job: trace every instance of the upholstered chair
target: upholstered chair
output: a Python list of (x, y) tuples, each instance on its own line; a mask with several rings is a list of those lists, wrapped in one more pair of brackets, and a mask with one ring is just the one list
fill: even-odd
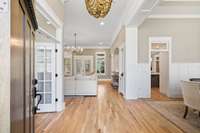
[[(186, 118), (187, 116), (189, 107), (196, 110), (200, 112), (200, 82), (188, 81), (181, 81), (181, 85), (183, 97), (185, 106), (186, 106), (185, 109), (185, 113), (183, 117)], [(200, 116), (200, 113), (199, 114)]]

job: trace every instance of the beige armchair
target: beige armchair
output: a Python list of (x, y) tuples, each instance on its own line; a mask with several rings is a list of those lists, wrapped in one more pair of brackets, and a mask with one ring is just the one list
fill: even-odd
[[(187, 117), (189, 107), (198, 111), (200, 111), (200, 82), (188, 81), (181, 81), (181, 85), (183, 97), (185, 106), (186, 106), (185, 111), (185, 113), (183, 117), (186, 118), (186, 115)], [(200, 113), (199, 114), (200, 116)]]

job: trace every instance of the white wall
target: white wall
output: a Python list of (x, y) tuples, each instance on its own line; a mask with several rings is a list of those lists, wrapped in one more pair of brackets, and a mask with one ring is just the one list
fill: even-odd
[(131, 27), (130, 28), (126, 28), (126, 32), (125, 49), (125, 90), (125, 98), (127, 99), (131, 99), (146, 98), (150, 97), (149, 87), (150, 83), (148, 84), (144, 84), (144, 82), (148, 82), (150, 78), (150, 73), (148, 73), (149, 71), (148, 64), (138, 64), (138, 60), (137, 62), (138, 56), (137, 58), (138, 52), (137, 48), (138, 46), (138, 29), (136, 26), (135, 28)]
[(200, 32), (200, 19), (147, 19), (139, 28), (139, 36), (138, 42), (139, 40), (138, 51), (138, 62), (143, 63), (149, 62), (148, 61), (148, 51), (149, 45), (148, 47), (149, 41), (149, 37), (155, 36), (163, 36), (163, 37), (167, 36), (172, 37), (172, 46), (171, 50), (172, 58), (172, 63), (187, 63), (185, 62), (194, 63), (200, 63), (200, 51), (199, 53), (200, 45), (200, 36), (199, 38)]
[[(182, 95), (180, 85), (180, 81), (184, 79), (184, 80), (188, 80), (190, 78), (200, 77), (200, 66), (199, 68), (200, 60), (200, 36), (199, 38), (200, 32), (200, 19), (149, 19), (151, 20), (146, 20), (139, 28), (139, 32), (138, 55), (138, 62), (141, 63), (146, 64), (148, 61), (149, 37), (166, 37), (164, 36), (172, 37), (172, 43), (170, 49), (170, 61), (169, 63), (171, 64), (169, 68), (169, 86), (168, 91), (167, 93), (169, 97), (181, 97)], [(145, 84), (149, 84), (146, 82), (142, 83)]]
[[(0, 34), (0, 72), (0, 133), (10, 133), (10, 4), (9, 7), (8, 12), (4, 13), (0, 13), (0, 23), (1, 27)], [(10, 0), (7, 1), (10, 2)], [(12, 41), (14, 41), (13, 39)]]
[(180, 81), (183, 80), (187, 80), (191, 78), (200, 78), (200, 63), (172, 63), (170, 67), (170, 74), (169, 81), (170, 79), (169, 90), (169, 96), (172, 97), (182, 97), (182, 94), (180, 85)]

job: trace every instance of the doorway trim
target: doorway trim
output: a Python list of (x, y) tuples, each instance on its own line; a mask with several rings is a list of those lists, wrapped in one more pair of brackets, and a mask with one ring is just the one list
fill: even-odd
[[(126, 44), (122, 43), (123, 44), (118, 47), (119, 51), (119, 56), (118, 57), (119, 65), (118, 63), (119, 67), (118, 70), (119, 68), (119, 86), (118, 93), (122, 94), (124, 97), (126, 93), (125, 80), (125, 71), (126, 73), (125, 68), (125, 45)], [(119, 88), (121, 87), (120, 84), (121, 86), (120, 79), (121, 77), (122, 79), (122, 84), (123, 88)], [(121, 76), (121, 73), (123, 73), (123, 76)]]
[[(168, 52), (169, 60), (168, 59), (169, 63), (169, 67), (168, 65), (169, 70), (168, 89), (166, 92), (166, 94), (169, 98), (170, 93), (169, 95), (170, 81), (170, 72), (172, 63), (171, 61), (172, 53), (171, 49), (172, 51), (171, 47), (172, 49), (172, 37), (168, 36), (151, 36), (153, 37), (149, 37), (149, 44), (148, 53), (149, 51), (148, 60), (148, 66), (149, 74), (151, 74), (151, 54), (152, 50), (151, 45), (153, 43), (167, 43), (167, 50), (157, 50), (160, 52)], [(150, 83), (149, 87), (150, 91), (148, 92), (151, 92), (151, 77), (150, 75), (149, 83)]]
[[(42, 1), (38, 0), (40, 1), (36, 1), (36, 11), (37, 11), (42, 14), (45, 18), (49, 20), (51, 23), (56, 29), (56, 36), (52, 38), (54, 38), (54, 40), (57, 40), (56, 47), (57, 52), (56, 55), (56, 64), (59, 64), (57, 65), (56, 66), (56, 74), (58, 74), (58, 76), (56, 79), (56, 111), (59, 112), (64, 110), (65, 106), (64, 97), (63, 86), (64, 72), (63, 63), (64, 59), (63, 46), (63, 25), (64, 25), (63, 23), (46, 1)], [(41, 27), (40, 30), (42, 30)]]

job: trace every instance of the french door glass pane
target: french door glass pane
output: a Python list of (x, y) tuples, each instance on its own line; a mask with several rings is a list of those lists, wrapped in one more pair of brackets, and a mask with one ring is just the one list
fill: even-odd
[(51, 81), (47, 81), (46, 83), (45, 81), (45, 92), (47, 92), (51, 93), (52, 87), (52, 82)]
[(37, 75), (37, 79), (40, 80), (44, 80), (44, 72), (38, 72)]
[(46, 93), (45, 96), (45, 103), (47, 104), (51, 104), (52, 100), (52, 96), (51, 93)]
[(38, 92), (39, 92), (43, 93), (44, 91), (44, 82), (43, 81), (39, 81), (38, 84)]
[(45, 79), (48, 80), (52, 80), (52, 72), (45, 72)]

